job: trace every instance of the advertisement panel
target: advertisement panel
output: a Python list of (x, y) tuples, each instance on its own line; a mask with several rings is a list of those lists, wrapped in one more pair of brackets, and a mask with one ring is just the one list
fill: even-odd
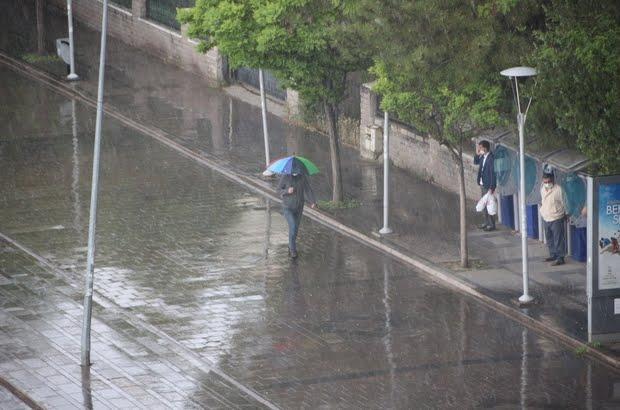
[(607, 184), (601, 183), (598, 187), (598, 254), (598, 287), (600, 290), (620, 288), (620, 247), (619, 243), (620, 237), (620, 184)]
[(620, 341), (620, 183), (620, 175), (594, 178), (589, 177), (587, 186), (588, 242), (588, 341), (615, 342)]

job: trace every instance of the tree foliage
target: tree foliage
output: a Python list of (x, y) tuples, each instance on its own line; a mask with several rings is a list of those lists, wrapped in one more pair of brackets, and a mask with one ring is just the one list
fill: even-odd
[(547, 21), (546, 27), (537, 34), (537, 47), (532, 54), (532, 63), (540, 70), (535, 90), (537, 108), (532, 112), (539, 132), (547, 138), (557, 138), (560, 133), (571, 145), (575, 145), (590, 158), (601, 173), (620, 173), (620, 52), (620, 3), (616, 0), (554, 0), (545, 9)]
[(180, 11), (179, 17), (182, 22), (189, 23), (189, 36), (202, 39), (199, 47), (202, 51), (216, 47), (227, 56), (232, 67), (244, 66), (267, 69), (274, 73), (283, 86), (297, 90), (307, 103), (323, 105), (329, 129), (332, 165), (333, 201), (342, 201), (342, 187), (340, 173), (339, 142), (337, 129), (338, 105), (344, 98), (347, 73), (366, 69), (371, 63), (369, 51), (362, 47), (351, 27), (349, 2), (344, 0), (197, 0), (194, 8)]
[(400, 1), (391, 0), (376, 8), (377, 12), (389, 7), (390, 11), (382, 14), (383, 38), (373, 33), (380, 45), (390, 45), (378, 48), (377, 57), (372, 71), (377, 77), (376, 89), (382, 96), (382, 107), (398, 115), (401, 120), (408, 122), (450, 148), (457, 156), (462, 144), (482, 129), (501, 124), (503, 113), (510, 109), (510, 100), (506, 101), (506, 80), (498, 75), (500, 70), (509, 66), (521, 64), (529, 38), (524, 29), (532, 24), (526, 16), (534, 15), (535, 5), (525, 6), (529, 13), (514, 12), (514, 1), (465, 2), (457, 0), (440, 1), (436, 0)]
[[(518, 53), (527, 43), (527, 36), (523, 27), (530, 25), (529, 14), (510, 14), (514, 9), (513, 1), (464, 2), (460, 0), (389, 0), (377, 1), (367, 0), (364, 5), (377, 15), (374, 30), (362, 29), (370, 36), (369, 41), (375, 43), (376, 59), (371, 70), (377, 80), (374, 88), (382, 97), (382, 108), (397, 116), (401, 120), (413, 125), (418, 130), (449, 148), (458, 167), (461, 217), (461, 264), (467, 266), (466, 202), (463, 161), (463, 153), (472, 138), (482, 130), (501, 124), (506, 105), (504, 80), (498, 72), (510, 65), (518, 65)], [(535, 11), (535, 3), (528, 8)]]

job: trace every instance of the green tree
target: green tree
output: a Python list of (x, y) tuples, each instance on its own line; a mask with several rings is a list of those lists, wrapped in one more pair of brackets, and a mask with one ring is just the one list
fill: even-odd
[(464, 151), (478, 133), (502, 122), (502, 108), (506, 108), (504, 79), (498, 75), (501, 68), (518, 64), (518, 57), (529, 41), (520, 26), (528, 26), (531, 12), (511, 15), (513, 1), (496, 1), (464, 2), (460, 0), (393, 0), (373, 1), (369, 0), (364, 5), (379, 17), (374, 19), (375, 30), (362, 30), (371, 35), (376, 45), (377, 57), (371, 71), (377, 78), (375, 89), (382, 97), (381, 107), (414, 127), (419, 131), (448, 148), (458, 168), (460, 223), (460, 244), (461, 266), (468, 267), (466, 200), (463, 159)]
[(620, 4), (617, 0), (554, 0), (546, 8), (547, 24), (544, 30), (537, 32), (538, 46), (533, 55), (532, 62), (540, 72), (533, 92), (536, 97), (536, 109), (532, 111), (538, 132), (549, 138), (558, 138), (558, 133), (566, 139), (570, 145), (576, 145), (592, 162), (600, 173), (620, 173), (620, 105), (618, 101), (620, 89)]
[(344, 0), (197, 0), (194, 8), (181, 10), (178, 18), (189, 25), (189, 33), (191, 37), (204, 39), (198, 47), (202, 52), (216, 46), (227, 57), (232, 68), (243, 66), (267, 69), (274, 73), (283, 86), (298, 90), (302, 98), (308, 103), (322, 106), (328, 127), (332, 176), (332, 201), (339, 202), (343, 200), (343, 192), (340, 162), (340, 148), (338, 130), (338, 105), (344, 98), (347, 73), (366, 69), (371, 63), (370, 55), (361, 45), (351, 27), (349, 2)]

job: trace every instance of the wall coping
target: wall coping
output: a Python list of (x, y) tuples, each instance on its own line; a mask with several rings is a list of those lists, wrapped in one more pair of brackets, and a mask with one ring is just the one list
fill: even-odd
[(162, 25), (156, 23), (149, 19), (139, 17), (137, 21), (142, 22), (164, 32), (173, 36), (180, 39), (183, 38), (182, 34), (174, 30), (169, 29), (166, 27)]
[[(128, 16), (132, 16), (133, 15), (132, 12), (128, 11), (128, 10), (118, 6), (109, 2), (108, 3), (108, 8), (114, 9), (114, 10), (119, 12)], [(96, 0), (99, 2), (97, 3), (103, 4), (102, 0)]]

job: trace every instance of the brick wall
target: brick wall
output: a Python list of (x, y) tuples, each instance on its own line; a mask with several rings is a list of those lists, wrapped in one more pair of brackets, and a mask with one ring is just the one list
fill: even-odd
[[(196, 42), (183, 36), (180, 32), (161, 26), (146, 19), (146, 13), (145, 0), (133, 0), (133, 9), (129, 10), (116, 6), (109, 2), (108, 19), (108, 31), (110, 36), (117, 38), (130, 45), (141, 49), (166, 61), (174, 64), (185, 70), (196, 73), (203, 76), (214, 84), (221, 84), (225, 82), (227, 69), (225, 58), (215, 49), (203, 54), (196, 51)], [(102, 1), (98, 0), (73, 0), (73, 13), (76, 20), (97, 30), (101, 28)], [(66, 11), (66, 0), (47, 0), (53, 5)]]

